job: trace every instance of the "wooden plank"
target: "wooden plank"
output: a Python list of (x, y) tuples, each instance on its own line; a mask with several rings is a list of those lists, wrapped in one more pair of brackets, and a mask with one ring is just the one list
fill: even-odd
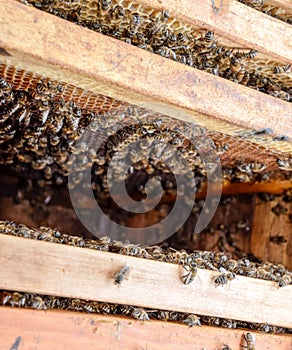
[[(222, 287), (215, 287), (214, 278), (220, 273), (213, 271), (200, 269), (193, 283), (185, 285), (180, 281), (178, 265), (143, 259), (110, 253), (55, 244), (2, 235), (0, 239), (1, 254), (0, 259), (0, 266), (5, 266), (5, 269), (0, 269), (0, 289), (15, 290), (45, 294), (125, 304), (207, 315), (288, 327), (292, 326), (291, 314), (292, 310), (292, 285), (279, 289), (273, 282), (239, 276), (229, 284)], [(120, 285), (115, 285), (113, 281), (114, 273), (127, 263), (130, 267), (129, 278)], [(277, 299), (277, 308), (274, 307)]]
[(288, 13), (292, 13), (292, 2), (289, 0), (266, 0), (264, 3), (264, 4), (273, 6), (278, 7), (283, 9)]
[[(0, 307), (0, 322), (1, 332), (4, 336), (0, 336), (0, 350), (15, 349), (28, 350), (32, 349), (45, 350), (60, 350), (65, 348), (72, 350), (86, 349), (90, 350), (101, 349), (125, 349), (130, 350), (145, 349), (158, 350), (162, 348), (166, 350), (180, 349), (184, 350), (221, 349), (223, 344), (227, 344), (234, 350), (242, 349), (244, 330), (234, 330), (204, 326), (190, 328), (184, 325), (160, 321), (149, 321), (144, 323), (123, 317), (91, 314), (86, 315), (74, 312), (57, 311), (53, 310), (46, 311)], [(256, 349), (267, 349), (290, 350), (292, 345), (292, 337), (288, 335), (276, 335), (257, 333), (253, 332), (256, 338)]]
[[(286, 102), (212, 75), (178, 63), (94, 32), (17, 2), (0, 0), (1, 11), (0, 16), (1, 35), (0, 46), (9, 54), (1, 57), (1, 62), (25, 69), (78, 86), (96, 93), (100, 93), (148, 108), (176, 118), (201, 123), (213, 130), (218, 120), (253, 129), (272, 128), (275, 134), (280, 135), (284, 134), (292, 138), (292, 106)], [(288, 41), (284, 51), (291, 57)], [(159, 6), (169, 7), (163, 0)], [(171, 12), (175, 2), (171, 2), (169, 8)], [(190, 4), (181, 7), (185, 10), (189, 9)], [(282, 27), (288, 34), (290, 28)], [(199, 6), (198, 14), (203, 10)], [(151, 2), (152, 6), (159, 3)], [(221, 25), (221, 18), (217, 25)], [(232, 2), (235, 7), (239, 5)]]
[(237, 43), (241, 47), (253, 48), (281, 62), (291, 63), (292, 59), (292, 42), (291, 44), (292, 29), (290, 25), (260, 12), (235, 0), (213, 0), (209, 1), (191, 0), (184, 1), (182, 0), (138, 0), (142, 5), (154, 8), (160, 11), (167, 9), (171, 16), (188, 23), (193, 26), (199, 26), (210, 30), (214, 30), (217, 34)]
[[(268, 202), (264, 202), (258, 198), (255, 197), (255, 206), (252, 231), (251, 240), (251, 249), (254, 255), (263, 260), (267, 260), (279, 264), (284, 264), (288, 269), (292, 270), (292, 223), (287, 215), (292, 213), (292, 203), (285, 203), (277, 199)], [(278, 215), (271, 210), (277, 211), (277, 206), (280, 205), (279, 210), (283, 207), (286, 212)], [(276, 240), (280, 235), (286, 242), (278, 243), (271, 241), (272, 237)]]

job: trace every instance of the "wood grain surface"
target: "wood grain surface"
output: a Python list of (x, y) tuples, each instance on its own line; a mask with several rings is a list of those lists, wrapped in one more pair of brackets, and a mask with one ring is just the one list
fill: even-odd
[[(258, 197), (254, 197), (255, 204), (251, 241), (251, 247), (253, 254), (263, 260), (267, 260), (276, 263), (283, 263), (288, 269), (292, 270), (292, 222), (290, 222), (288, 214), (292, 212), (292, 203), (286, 203), (276, 199), (272, 201), (266, 202), (261, 201)], [(282, 214), (276, 215), (273, 211), (278, 204), (287, 210)], [(278, 244), (271, 241), (271, 237), (275, 237), (278, 236), (282, 237), (287, 241)]]
[[(116, 254), (38, 241), (4, 235), (0, 235), (0, 266), (5, 266), (0, 272), (0, 289), (16, 290), (37, 293), (124, 304), (178, 311), (182, 312), (221, 317), (288, 327), (292, 327), (292, 285), (280, 288), (273, 282), (239, 276), (225, 286), (215, 287), (214, 280), (220, 273), (215, 271), (199, 269), (193, 284), (185, 285), (180, 281), (180, 273), (178, 265)], [(130, 268), (130, 273), (127, 279), (119, 286), (114, 284), (113, 276), (128, 262)]]
[[(0, 16), (0, 47), (6, 50), (8, 55), (1, 56), (1, 62), (8, 64), (78, 86), (88, 90), (124, 100), (179, 119), (200, 123), (212, 130), (219, 130), (218, 119), (226, 123), (220, 127), (228, 131), (227, 123), (253, 129), (270, 128), (277, 134), (292, 137), (292, 108), (289, 103), (246, 87), (140, 49), (100, 34), (14, 1), (0, 0), (1, 11)], [(228, 25), (230, 37), (240, 31), (237, 36), (244, 38), (246, 30), (255, 42), (287, 61), (292, 59), (291, 42), (287, 38), (291, 30), (289, 26), (252, 9), (234, 1), (222, 2), (230, 7), (222, 16), (213, 15), (211, 25), (224, 28)], [(181, 11), (190, 11), (189, 17), (196, 13), (200, 16), (207, 11), (205, 16), (210, 17), (212, 9), (211, 2), (195, 1), (197, 8), (190, 1), (180, 6), (180, 1), (165, 2), (161, 0), (159, 7), (167, 7), (171, 12), (181, 7)], [(276, 26), (273, 32), (281, 31), (280, 42), (264, 31), (271, 31)], [(237, 16), (232, 11), (242, 11), (236, 23), (234, 21)], [(149, 1), (149, 5), (157, 6), (159, 1)], [(254, 12), (264, 23), (255, 19)], [(243, 19), (248, 21), (248, 25), (243, 25)]]
[[(227, 344), (234, 350), (242, 350), (244, 331), (237, 329), (233, 330), (206, 326), (189, 328), (185, 325), (160, 321), (154, 321), (142, 322), (123, 317), (76, 313), (69, 311), (46, 311), (0, 307), (0, 326), (1, 330), (0, 345), (0, 350), (59, 350), (63, 349), (78, 350), (82, 349), (91, 350), (111, 350), (115, 349), (120, 350), (184, 350), (221, 349), (223, 344)], [(255, 337), (257, 350), (290, 350), (292, 346), (292, 337), (288, 335), (272, 335), (253, 332)]]

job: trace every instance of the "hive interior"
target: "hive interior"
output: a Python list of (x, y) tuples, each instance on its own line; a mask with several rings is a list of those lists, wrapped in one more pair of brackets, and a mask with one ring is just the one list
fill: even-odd
[[(291, 201), (292, 189), (288, 189), (281, 195), (267, 193), (230, 195), (222, 197), (214, 217), (200, 234), (193, 232), (203, 208), (208, 174), (212, 173), (212, 182), (218, 180), (216, 161), (220, 158), (224, 183), (261, 184), (270, 182), (291, 181), (292, 161), (290, 140), (284, 135), (274, 135), (271, 129), (248, 130), (240, 126), (229, 125), (227, 133), (206, 129), (199, 125), (190, 124), (102, 95), (94, 94), (74, 86), (0, 63), (0, 150), (1, 180), (4, 185), (0, 191), (1, 202), (0, 207), (1, 219), (18, 222), (41, 230), (34, 230), (22, 225), (1, 221), (0, 232), (50, 241), (65, 243), (120, 253), (121, 246), (115, 250), (101, 238), (109, 234), (109, 228), (101, 222), (93, 235), (80, 222), (71, 204), (68, 189), (81, 188), (80, 197), (85, 208), (92, 205), (90, 198), (83, 197), (83, 178), (85, 169), (91, 169), (91, 186), (95, 198), (106, 215), (119, 224), (136, 228), (155, 224), (169, 215), (177, 195), (177, 176), (193, 185), (198, 194), (188, 219), (170, 238), (158, 240), (160, 233), (155, 232), (160, 247), (147, 247), (149, 255), (163, 256), (162, 250), (175, 253), (175, 249), (184, 249), (190, 254), (195, 249), (234, 259), (241, 259), (243, 265), (251, 260), (251, 266), (238, 267), (238, 274), (251, 275), (254, 267), (266, 266), (250, 249), (254, 196), (260, 196), (262, 203), (276, 199), (272, 215), (279, 216), (292, 223)], [(171, 17), (167, 12), (156, 12), (129, 1), (82, 1), (73, 2), (45, 1), (23, 1), (40, 9), (141, 48), (247, 86), (287, 101), (292, 102), (292, 78), (290, 65), (282, 66), (254, 51), (235, 48), (214, 33), (201, 28), (193, 28)], [(65, 309), (79, 311), (132, 315), (136, 307), (29, 294), (0, 291), (0, 302), (5, 305)], [(118, 152), (120, 162), (112, 175), (117, 183), (125, 182), (129, 197), (142, 202), (146, 196), (145, 185), (156, 178), (162, 185), (162, 198), (154, 208), (141, 214), (131, 213), (120, 208), (113, 200), (109, 191), (107, 172), (111, 162)], [(274, 333), (280, 332), (291, 333), (291, 329), (261, 324), (248, 324), (244, 322), (201, 316), (201, 323), (232, 328), (240, 327)], [(253, 277), (268, 279), (278, 283), (281, 278), (292, 275), (283, 267), (271, 264), (264, 270), (257, 269)], [(188, 315), (160, 310), (146, 310), (150, 318), (188, 322)], [(280, 235), (275, 233), (272, 243), (277, 245), (288, 244), (290, 231)], [(289, 23), (290, 15), (266, 7), (265, 10)], [(210, 158), (207, 167), (202, 158), (205, 151), (214, 153), (216, 158)], [(184, 202), (188, 203), (196, 197), (193, 192), (185, 190)], [(177, 156), (178, 152), (190, 167), (186, 173)], [(140, 140), (144, 141), (128, 151), (127, 146)], [(68, 182), (68, 175), (75, 159), (74, 173)], [(125, 174), (122, 166), (131, 160), (131, 165)], [(132, 256), (139, 256), (140, 250), (133, 246)], [(211, 259), (202, 260), (209, 265), (200, 267), (210, 268)], [(165, 163), (156, 159), (164, 156)], [(143, 319), (139, 310), (136, 318)], [(149, 157), (150, 145), (153, 151)], [(79, 235), (73, 238), (67, 235)]]

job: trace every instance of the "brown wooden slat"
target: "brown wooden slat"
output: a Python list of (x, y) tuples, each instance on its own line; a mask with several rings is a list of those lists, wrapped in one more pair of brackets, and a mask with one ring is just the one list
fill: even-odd
[[(185, 286), (179, 279), (179, 266), (172, 264), (103, 252), (2, 235), (0, 239), (1, 254), (0, 259), (0, 266), (5, 266), (0, 272), (0, 289), (16, 290), (85, 299), (163, 309), (242, 320), (249, 322), (259, 322), (288, 327), (292, 326), (291, 314), (292, 310), (292, 285), (278, 289), (275, 283), (268, 281), (239, 276), (229, 284), (215, 288), (214, 279), (219, 273), (215, 271), (200, 269), (193, 283)], [(113, 275), (128, 262), (131, 270), (129, 277), (121, 286), (114, 285)], [(277, 300), (277, 308), (274, 307)]]
[(253, 48), (270, 57), (285, 63), (291, 63), (292, 59), (292, 44), (290, 39), (292, 35), (292, 29), (290, 25), (273, 18), (253, 9), (234, 0), (212, 0), (208, 1), (192, 0), (182, 1), (184, 0), (139, 0), (139, 3), (160, 10), (168, 9), (171, 16), (195, 26), (199, 26), (210, 30), (214, 30), (217, 34), (235, 42), (241, 47)]
[[(254, 255), (263, 260), (267, 260), (276, 263), (283, 263), (288, 269), (292, 270), (292, 224), (289, 220), (288, 214), (292, 214), (292, 203), (285, 203), (277, 199), (268, 202), (264, 202), (259, 199), (260, 198), (254, 197), (255, 205), (251, 241), (251, 249)], [(288, 211), (285, 213), (277, 215), (271, 210), (279, 204)], [(274, 237), (276, 236), (281, 236), (287, 241), (282, 243), (277, 244), (270, 241), (270, 237)]]
[[(180, 119), (200, 122), (214, 131), (214, 121), (220, 119), (226, 122), (254, 129), (272, 128), (275, 134), (284, 134), (292, 138), (292, 107), (286, 102), (212, 75), (170, 60), (80, 27), (49, 14), (13, 1), (0, 0), (1, 11), (0, 18), (1, 33), (0, 44), (11, 56), (1, 56), (1, 62), (9, 64), (79, 86), (85, 89), (141, 105)], [(216, 22), (218, 27), (227, 20), (235, 20), (226, 15)], [(160, 5), (173, 11), (174, 3), (165, 4), (163, 0)], [(288, 60), (291, 56), (288, 41), (284, 49)], [(248, 30), (250, 34), (253, 30), (248, 26), (240, 29)], [(190, 2), (187, 6), (180, 6), (186, 11), (190, 8)], [(228, 2), (237, 8), (240, 4)], [(198, 13), (202, 13), (202, 8), (198, 7)], [(289, 33), (285, 26), (280, 28)], [(278, 53), (281, 46), (277, 42)], [(246, 11), (258, 12), (248, 8)], [(237, 31), (230, 28), (229, 33)], [(153, 0), (149, 4), (154, 6)], [(211, 7), (208, 2), (209, 13)]]
[[(82, 314), (74, 312), (56, 311), (38, 311), (27, 309), (21, 309), (0, 307), (0, 326), (1, 330), (0, 345), (1, 350), (13, 349), (26, 350), (34, 349), (43, 350), (61, 350), (65, 349), (76, 350), (85, 349), (90, 350), (103, 349), (152, 350), (170, 350), (177, 349), (181, 350), (208, 349), (221, 349), (223, 344), (227, 344), (234, 350), (242, 349), (244, 330), (232, 330), (205, 326), (190, 328), (184, 325), (159, 321), (149, 321), (144, 323), (123, 317), (88, 314)], [(287, 335), (269, 335), (258, 333), (253, 333), (256, 337), (256, 348), (263, 350), (267, 349), (290, 350), (292, 345), (292, 337)]]

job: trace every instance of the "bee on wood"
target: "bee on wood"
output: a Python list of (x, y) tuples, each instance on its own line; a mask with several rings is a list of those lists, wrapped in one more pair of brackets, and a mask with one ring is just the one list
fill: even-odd
[(285, 215), (287, 212), (287, 208), (286, 208), (279, 203), (278, 204), (271, 209), (271, 210), (276, 216)]
[(115, 274), (114, 279), (114, 283), (117, 285), (121, 285), (121, 284), (126, 277), (128, 276), (130, 269), (129, 264), (127, 263)]
[(134, 308), (133, 313), (132, 311), (132, 316), (136, 319), (140, 321), (148, 321), (150, 319), (148, 313), (142, 308)]
[(234, 280), (236, 276), (235, 273), (228, 271), (221, 267), (219, 269), (220, 272), (224, 272), (218, 276), (214, 279), (215, 285), (217, 288), (219, 285), (223, 285), (222, 286), (228, 283), (228, 281)]
[(284, 276), (279, 279), (278, 283), (278, 287), (285, 287), (291, 283), (292, 281), (292, 275), (290, 274), (285, 274)]
[(288, 242), (286, 238), (285, 237), (280, 235), (275, 235), (277, 236), (270, 236), (270, 242), (280, 245), (282, 244), (286, 244)]
[(194, 279), (196, 276), (197, 272), (197, 268), (196, 264), (193, 263), (188, 265), (184, 264), (181, 267), (183, 271), (181, 274), (180, 278), (183, 283), (187, 285), (188, 284), (192, 283)]
[(248, 350), (255, 350), (255, 335), (254, 335), (249, 332), (248, 331), (245, 335), (244, 333), (244, 339), (246, 343), (246, 345), (241, 345), (242, 347), (247, 349)]
[(196, 315), (195, 314), (191, 314), (187, 316), (183, 321), (183, 323), (189, 326), (190, 327), (197, 326), (201, 326), (200, 318)]
[(267, 271), (264, 269), (260, 267), (257, 270), (256, 276), (259, 278), (267, 280), (276, 281), (276, 278), (272, 272)]

